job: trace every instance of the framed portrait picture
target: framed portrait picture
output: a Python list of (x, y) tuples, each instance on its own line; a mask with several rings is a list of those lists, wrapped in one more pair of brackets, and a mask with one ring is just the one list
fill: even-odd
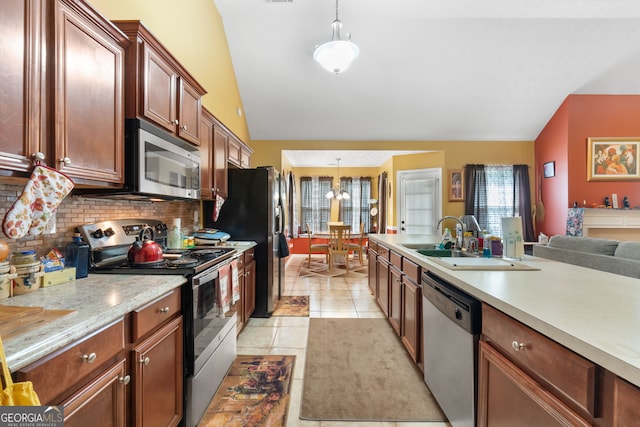
[(463, 169), (449, 169), (449, 201), (458, 202), (464, 201), (463, 188)]
[(555, 177), (555, 161), (551, 161), (543, 164), (543, 174), (545, 178)]
[(588, 138), (587, 173), (587, 181), (623, 181), (640, 180), (640, 171), (638, 167), (638, 152), (640, 148), (640, 137), (629, 138), (612, 137), (608, 138)]

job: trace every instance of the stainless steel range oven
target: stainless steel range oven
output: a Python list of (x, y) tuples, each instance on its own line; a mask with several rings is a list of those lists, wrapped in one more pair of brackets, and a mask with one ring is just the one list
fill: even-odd
[(166, 249), (167, 226), (159, 221), (143, 219), (125, 219), (84, 225), (78, 229), (91, 249), (91, 272), (107, 274), (180, 274), (188, 279), (181, 291), (184, 328), (184, 415), (182, 425), (190, 427), (196, 426), (236, 355), (236, 314), (229, 317), (222, 314), (217, 302), (221, 269), (231, 263), (239, 255), (234, 248), (206, 247), (188, 251), (165, 251), (165, 259), (156, 263), (140, 265), (130, 264), (127, 259), (127, 253), (130, 246), (140, 234), (152, 232), (155, 241)]

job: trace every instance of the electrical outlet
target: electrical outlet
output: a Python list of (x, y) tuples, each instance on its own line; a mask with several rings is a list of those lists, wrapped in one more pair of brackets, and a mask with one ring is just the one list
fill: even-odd
[(52, 234), (56, 233), (57, 229), (57, 212), (58, 211), (54, 210), (51, 215), (50, 219), (49, 220), (45, 226), (43, 232), (43, 234)]

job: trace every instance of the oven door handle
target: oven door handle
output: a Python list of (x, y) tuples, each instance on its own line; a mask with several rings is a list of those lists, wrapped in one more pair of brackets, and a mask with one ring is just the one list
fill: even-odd
[(200, 286), (201, 283), (206, 283), (211, 281), (215, 279), (219, 276), (219, 272), (217, 267), (208, 271), (206, 271), (201, 274), (196, 276), (192, 279), (193, 287), (194, 289)]

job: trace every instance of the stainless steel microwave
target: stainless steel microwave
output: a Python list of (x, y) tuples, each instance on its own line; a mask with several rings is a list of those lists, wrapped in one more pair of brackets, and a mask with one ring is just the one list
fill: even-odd
[(200, 199), (200, 161), (199, 148), (192, 145), (143, 120), (137, 119), (131, 119), (126, 121), (125, 127), (126, 131), (125, 139), (126, 145), (125, 155), (126, 175), (126, 187), (130, 190), (133, 197), (150, 197), (157, 196), (164, 199)]

